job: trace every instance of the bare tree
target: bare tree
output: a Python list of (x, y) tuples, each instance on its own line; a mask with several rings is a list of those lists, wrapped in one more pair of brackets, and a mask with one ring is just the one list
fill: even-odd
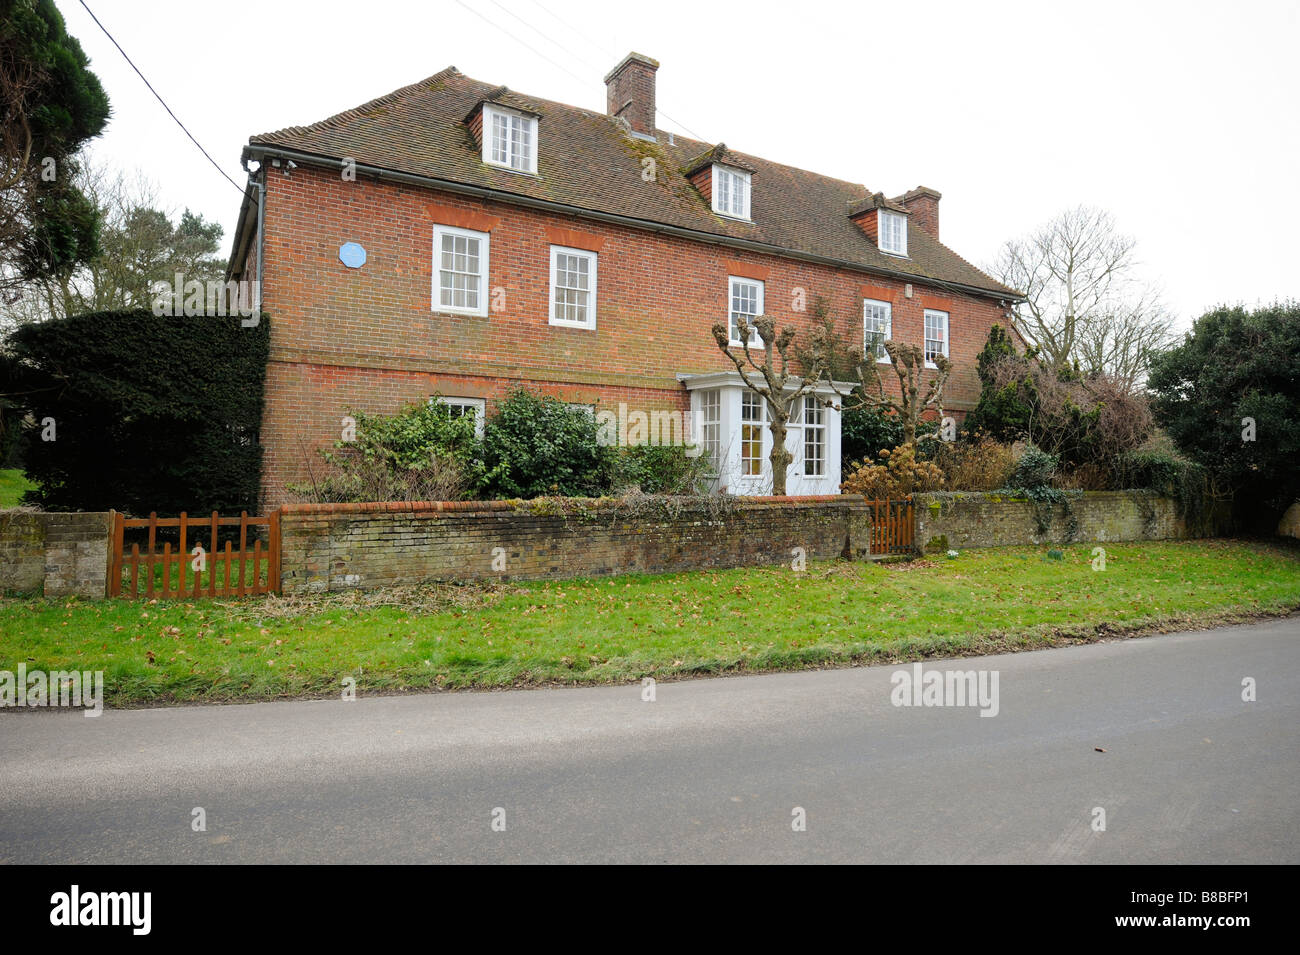
[(0, 327), (69, 316), (94, 311), (148, 307), (154, 299), (153, 282), (171, 284), (177, 271), (187, 279), (205, 280), (222, 278), (224, 264), (218, 257), (221, 227), (186, 211), (177, 223), (160, 207), (156, 184), (139, 171), (128, 175), (85, 160), (79, 164), (73, 182), (98, 211), (100, 253), (69, 273), (41, 275), (22, 284), (0, 308)]
[[(883, 342), (883, 348), (898, 379), (899, 393), (897, 398), (887, 393), (873, 350), (856, 366), (860, 387), (854, 407), (865, 407), (880, 411), (892, 411), (897, 414), (903, 426), (904, 445), (915, 445), (922, 416), (931, 407), (943, 419), (943, 393), (951, 373), (951, 362), (943, 355), (932, 355), (934, 373), (923, 395), (921, 379), (926, 362), (923, 348), (915, 344), (898, 342), (891, 339)], [(845, 401), (854, 401), (850, 396)]]
[(1091, 375), (1104, 374), (1130, 392), (1135, 392), (1144, 381), (1152, 354), (1174, 345), (1177, 339), (1174, 316), (1166, 309), (1158, 294), (1150, 290), (1136, 290), (1132, 297), (1116, 300), (1094, 314), (1081, 331), (1077, 357), (1082, 370)]
[[(712, 326), (712, 334), (720, 350), (735, 365), (745, 386), (762, 398), (766, 404), (769, 430), (772, 437), (772, 449), (769, 456), (772, 472), (772, 494), (778, 496), (785, 495), (788, 468), (794, 459), (786, 445), (789, 421), (796, 402), (802, 396), (810, 394), (825, 372), (820, 349), (815, 350), (818, 356), (802, 377), (792, 374), (789, 352), (797, 334), (788, 325), (778, 332), (772, 319), (760, 315), (751, 320), (738, 319), (738, 328), (744, 360), (736, 355), (730, 342), (728, 326), (720, 323)], [(757, 334), (763, 345), (762, 361), (756, 361), (750, 343), (752, 334)]]
[(1155, 290), (1136, 279), (1135, 239), (1119, 232), (1112, 216), (1102, 209), (1082, 206), (1063, 212), (1027, 236), (1008, 241), (987, 270), (1002, 282), (1025, 293), (1026, 299), (1017, 309), (1013, 322), (1021, 337), (1052, 367), (1065, 367), (1077, 362), (1085, 371), (1105, 372), (1133, 387), (1141, 380), (1149, 351), (1172, 341), (1172, 321)]

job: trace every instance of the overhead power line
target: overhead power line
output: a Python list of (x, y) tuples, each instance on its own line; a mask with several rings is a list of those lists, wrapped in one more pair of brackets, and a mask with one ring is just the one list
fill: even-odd
[(227, 174), (208, 152), (188, 130), (118, 43), (90, 9), (84, 0), (79, 1), (95, 23), (119, 51), (127, 62), (145, 84), (158, 101), (190, 140), (203, 154), (218, 172), (242, 194), (246, 190)]
[[(565, 65), (556, 61), (525, 41), (471, 7), (461, 0), (456, 0), (457, 3), (474, 14), (487, 23), (585, 85), (589, 79), (577, 75)], [(537, 35), (585, 65), (599, 73), (600, 68), (592, 64), (579, 54), (551, 37), (533, 24), (527, 21), (495, 0), (490, 0), (493, 4)], [(695, 138), (704, 141), (702, 137), (658, 107), (657, 112)], [(538, 4), (537, 5), (560, 23), (577, 34), (577, 30), (569, 25), (555, 14)], [(594, 45), (600, 45), (588, 39)]]

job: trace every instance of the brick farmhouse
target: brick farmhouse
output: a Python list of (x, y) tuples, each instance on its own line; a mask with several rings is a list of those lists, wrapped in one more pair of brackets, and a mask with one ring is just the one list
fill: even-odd
[[(257, 283), (272, 332), (263, 429), (266, 503), (278, 505), (314, 450), (338, 438), (347, 409), (389, 413), (410, 402), (436, 398), (480, 419), (514, 385), (630, 418), (637, 412), (691, 412), (695, 435), (719, 467), (718, 485), (737, 493), (771, 492), (764, 412), (712, 338), (711, 328), (761, 314), (808, 335), (814, 300), (824, 298), (844, 334), (894, 337), (948, 355), (955, 365), (945, 405), (958, 419), (979, 397), (974, 359), (992, 326), (1019, 296), (969, 264), (939, 241), (939, 192), (921, 187), (896, 197), (655, 128), (655, 60), (631, 53), (608, 76), (605, 114), (535, 98), (466, 77), (453, 68), (328, 119), (252, 137), (243, 155), (251, 176), (235, 236), (229, 278)], [(809, 400), (791, 422), (789, 494), (837, 493), (841, 467), (839, 411)]]

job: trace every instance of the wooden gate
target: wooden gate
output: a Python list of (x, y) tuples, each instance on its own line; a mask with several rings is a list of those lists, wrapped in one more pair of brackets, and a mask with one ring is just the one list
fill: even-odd
[[(220, 517), (216, 511), (206, 518), (191, 518), (183, 511), (178, 518), (158, 518), (154, 512), (146, 519), (128, 519), (116, 514), (109, 584), (109, 596), (176, 598), (221, 597), (256, 595), (280, 592), (280, 515), (278, 510), (267, 516)], [(125, 540), (127, 529), (148, 529), (143, 554), (138, 539), (126, 550)], [(160, 552), (157, 546), (159, 528), (170, 538), (172, 527), (178, 530), (175, 551), (171, 539), (164, 541)], [(237, 528), (238, 550), (232, 550), (233, 530), (221, 530)], [(266, 545), (262, 540), (261, 528), (266, 528)], [(249, 549), (250, 530), (255, 539)], [(220, 538), (225, 537), (223, 551)]]
[(872, 508), (871, 554), (878, 555), (909, 553), (914, 550), (914, 518), (913, 503), (910, 497), (903, 500), (873, 500), (868, 502)]

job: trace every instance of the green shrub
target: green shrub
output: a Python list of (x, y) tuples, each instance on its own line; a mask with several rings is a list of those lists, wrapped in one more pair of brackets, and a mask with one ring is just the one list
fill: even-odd
[(483, 443), (483, 455), (488, 474), (487, 489), (488, 496), (512, 498), (531, 498), (553, 495), (578, 497), (600, 495), (607, 480), (611, 450), (598, 446), (596, 418), (585, 408), (571, 406), (553, 397), (534, 394), (522, 388), (514, 388), (487, 421)]
[(434, 400), (409, 404), (393, 415), (369, 415), (359, 411), (348, 411), (356, 422), (356, 440), (349, 445), (339, 442), (335, 448), (350, 447), (368, 457), (380, 457), (400, 469), (421, 467), (435, 456), (449, 456), (464, 463), (470, 462), (480, 454), (474, 418), (467, 415), (453, 417), (450, 407)]
[(841, 458), (846, 464), (846, 477), (849, 472), (847, 463), (878, 458), (881, 451), (895, 448), (903, 443), (903, 424), (897, 415), (886, 414), (874, 408), (859, 406), (854, 399), (850, 399), (842, 413), (841, 422)]
[(320, 452), (325, 468), (320, 470), (308, 464), (308, 480), (290, 485), (287, 490), (305, 500), (315, 502), (420, 501), (458, 500), (482, 490), (491, 479), (483, 462), (472, 416), (454, 416), (447, 405), (434, 401), (409, 404), (393, 415), (372, 415), (357, 411), (348, 412), (355, 422), (355, 439), (336, 441), (332, 450)]
[[(23, 499), (49, 510), (116, 510), (132, 514), (256, 510), (259, 502), (262, 450), (259, 440), (270, 329), (266, 316), (254, 327), (244, 327), (238, 317), (158, 317), (145, 309), (91, 313), (17, 328), (7, 339), (6, 350), (14, 358), (12, 381), (5, 389), (34, 423), (25, 451), (24, 469), (37, 488)], [(54, 440), (42, 440), (46, 419), (53, 419)]]
[(1056, 455), (1049, 454), (1031, 445), (1023, 453), (1015, 465), (1007, 482), (1007, 487), (1028, 490), (1050, 486), (1051, 482), (1057, 471), (1059, 460)]
[(609, 469), (604, 484), (605, 489), (615, 492), (636, 489), (646, 494), (681, 495), (696, 495), (704, 493), (715, 475), (708, 457), (702, 454), (691, 456), (684, 446), (663, 445), (659, 446), (641, 445), (620, 449), (609, 457)]
[(995, 324), (977, 361), (981, 387), (980, 399), (964, 425), (971, 431), (982, 431), (1001, 441), (1027, 440), (1059, 458), (1059, 465), (1070, 471), (1095, 465), (1110, 468), (1119, 456), (1142, 445), (1152, 434), (1153, 421), (1147, 397), (1131, 392), (1114, 379), (1100, 374), (1084, 376), (1075, 367), (1050, 367), (1040, 362), (1033, 351), (1018, 354), (1006, 332)]
[[(983, 386), (977, 404), (965, 421), (964, 428), (972, 432), (983, 432), (1002, 442), (1016, 441), (1029, 433), (1037, 398), (1033, 378), (1027, 372), (1034, 353), (1024, 356), (1018, 353), (1007, 330), (998, 324), (992, 324), (985, 344), (977, 357), (977, 372)], [(1004, 375), (1003, 369), (1009, 362), (1022, 366), (1022, 374)]]
[[(843, 463), (843, 476), (847, 479), (856, 469), (856, 462), (881, 458), (881, 452), (893, 450), (903, 444), (904, 426), (898, 415), (858, 404), (856, 396), (862, 391), (858, 386), (846, 403), (841, 415), (841, 459)], [(934, 421), (921, 421), (916, 434), (920, 438), (935, 434), (939, 424)], [(927, 459), (931, 458), (933, 440), (918, 443), (918, 458)]]

